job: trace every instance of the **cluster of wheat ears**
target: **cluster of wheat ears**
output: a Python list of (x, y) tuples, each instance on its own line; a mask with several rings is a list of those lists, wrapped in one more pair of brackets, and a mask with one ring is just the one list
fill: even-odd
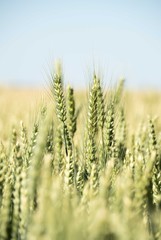
[(101, 80), (97, 74), (93, 74), (93, 79), (89, 91), (86, 117), (80, 117), (86, 112), (78, 108), (75, 101), (74, 90), (69, 85), (66, 91), (64, 90), (62, 69), (59, 63), (51, 77), (51, 92), (54, 98), (54, 110), (52, 111), (46, 106), (42, 108), (37, 120), (33, 123), (32, 130), (28, 130), (22, 121), (18, 131), (13, 128), (12, 135), (7, 144), (1, 142), (0, 149), (0, 239), (9, 240), (106, 240), (161, 240), (161, 137), (155, 130), (155, 122), (149, 117), (142, 127), (131, 136), (127, 130), (125, 110), (121, 100), (123, 93), (123, 80), (119, 82), (116, 88), (107, 97), (103, 90)]

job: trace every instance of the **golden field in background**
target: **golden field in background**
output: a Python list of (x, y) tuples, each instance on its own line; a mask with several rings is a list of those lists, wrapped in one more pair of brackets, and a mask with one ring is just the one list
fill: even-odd
[[(52, 104), (54, 107), (54, 100), (51, 94), (50, 90), (36, 89), (6, 88), (1, 87), (0, 92), (0, 107), (1, 111), (0, 118), (0, 138), (5, 139), (11, 132), (13, 127), (18, 128), (18, 124), (22, 121), (24, 122), (27, 128), (36, 120), (37, 115), (42, 107), (46, 105), (52, 108)], [(142, 122), (145, 122), (149, 115), (156, 120), (158, 129), (159, 131), (161, 128), (161, 92), (149, 91), (125, 91), (124, 95), (122, 99), (122, 104), (124, 105), (128, 130), (134, 131), (135, 132)], [(79, 121), (85, 124), (85, 121), (87, 109), (88, 94), (87, 91), (77, 91), (74, 93), (76, 102), (76, 108), (79, 108), (81, 112), (79, 115)], [(107, 98), (109, 94), (109, 91), (107, 91)], [(84, 114), (81, 113), (84, 111)]]
[(0, 107), (1, 111), (0, 118), (0, 130), (1, 138), (6, 138), (11, 131), (12, 127), (16, 127), (18, 123), (22, 120), (28, 126), (34, 119), (37, 113), (38, 108), (42, 100), (43, 95), (44, 95), (42, 90), (32, 89), (1, 88), (0, 91)]

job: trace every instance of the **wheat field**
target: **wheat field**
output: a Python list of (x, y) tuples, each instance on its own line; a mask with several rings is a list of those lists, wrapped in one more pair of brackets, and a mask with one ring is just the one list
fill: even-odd
[(124, 80), (120, 80), (115, 87), (108, 89), (104, 88), (99, 75), (94, 73), (90, 86), (87, 91), (76, 91), (70, 86), (65, 86), (63, 78), (60, 64), (51, 75), (49, 90), (38, 89), (14, 89), (0, 88), (0, 135), (1, 139), (0, 148), (0, 239), (25, 240), (131, 240), (161, 240), (161, 234), (161, 115), (160, 111), (161, 103), (161, 93), (152, 91), (139, 92), (126, 90), (124, 86)]

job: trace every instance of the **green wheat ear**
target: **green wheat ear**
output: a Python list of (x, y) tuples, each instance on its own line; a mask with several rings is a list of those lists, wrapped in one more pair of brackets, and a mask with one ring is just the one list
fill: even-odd
[(72, 186), (74, 182), (74, 162), (72, 152), (68, 152), (68, 155), (65, 160), (66, 160), (66, 164), (64, 174), (64, 188), (65, 192), (67, 190), (71, 190)]
[(90, 189), (91, 197), (94, 196), (96, 196), (98, 191), (99, 182), (98, 178), (99, 176), (98, 167), (96, 163), (93, 163), (92, 166), (90, 178)]
[(50, 126), (49, 127), (47, 138), (46, 149), (47, 153), (51, 153), (52, 154), (53, 153), (54, 143), (53, 144), (54, 140), (54, 124), (52, 119)]
[(84, 179), (84, 171), (83, 166), (84, 165), (80, 164), (78, 170), (76, 178), (76, 187), (78, 191), (79, 194), (82, 195), (83, 190), (85, 182)]
[(1, 142), (0, 147), (0, 204), (1, 202), (1, 198), (3, 190), (3, 188), (5, 180), (5, 176), (7, 172), (7, 163), (8, 165), (7, 160), (8, 162), (7, 158), (6, 151), (4, 146)]
[(9, 234), (7, 230), (10, 226), (11, 228), (11, 202), (12, 190), (11, 183), (9, 181), (9, 174), (6, 175), (6, 180), (4, 185), (3, 194), (2, 202), (0, 211), (1, 215), (0, 226), (0, 234), (2, 238), (7, 239), (8, 239), (9, 235), (8, 237)]
[(153, 185), (153, 200), (154, 204), (158, 207), (161, 207), (161, 162), (160, 158), (158, 154), (158, 150), (157, 143), (156, 134), (153, 120), (149, 118), (149, 129), (148, 127), (149, 133), (148, 135), (149, 139), (149, 145), (150, 151), (156, 151), (157, 155), (156, 154), (156, 159), (153, 170), (153, 177), (152, 181)]
[(55, 72), (52, 76), (52, 89), (55, 97), (56, 105), (56, 112), (58, 117), (61, 122), (65, 123), (66, 119), (67, 119), (66, 112), (65, 98), (64, 97), (63, 83), (62, 68), (60, 62), (56, 62), (55, 65)]
[(96, 111), (98, 110), (97, 105), (97, 87), (95, 81), (93, 81), (93, 84), (90, 91), (89, 96), (89, 102), (88, 111), (87, 126), (89, 138), (93, 138), (95, 135), (97, 131), (97, 120), (98, 122), (97, 116), (98, 112)]
[(35, 202), (36, 192), (39, 181), (40, 173), (42, 165), (42, 160), (44, 156), (46, 146), (48, 131), (51, 120), (51, 117), (49, 113), (46, 117), (41, 119), (40, 126), (39, 134), (38, 135), (37, 144), (34, 150), (31, 160), (30, 169), (29, 167), (28, 186), (28, 206), (27, 204), (28, 209), (32, 212), (35, 208), (36, 203)]
[[(106, 117), (105, 104), (104, 94), (100, 78), (101, 77), (97, 76), (94, 72), (94, 78), (93, 76), (95, 87), (96, 87), (97, 103), (97, 120), (98, 136), (100, 135), (100, 147), (98, 149), (99, 155), (98, 159), (99, 158), (100, 167), (102, 168), (106, 161), (105, 160), (106, 156), (105, 155), (105, 153), (104, 134), (103, 136), (105, 121)], [(98, 140), (97, 142), (99, 142)]]
[(115, 140), (115, 131), (114, 127), (115, 123), (115, 112), (114, 105), (115, 104), (111, 103), (108, 108), (106, 118), (104, 132), (104, 139), (106, 154), (106, 160), (110, 158), (112, 155), (112, 147), (114, 146)]
[(55, 73), (52, 77), (52, 90), (55, 98), (56, 106), (56, 111), (58, 119), (59, 119), (63, 126), (63, 136), (65, 148), (65, 152), (66, 156), (68, 156), (68, 152), (71, 151), (72, 151), (72, 144), (67, 125), (66, 120), (67, 120), (67, 116), (65, 100), (64, 94), (63, 81), (62, 70), (60, 62), (56, 62), (55, 69), (56, 72)]
[(21, 183), (21, 179), (22, 181), (21, 175), (23, 164), (23, 160), (24, 160), (22, 156), (23, 152), (24, 151), (20, 149), (20, 145), (17, 144), (15, 148), (15, 178), (13, 190), (13, 211), (12, 228), (12, 239), (17, 239), (19, 235), (19, 229), (21, 216), (20, 205), (21, 205), (20, 201)]
[(58, 175), (59, 174), (64, 171), (65, 166), (64, 165), (63, 148), (63, 140), (61, 131), (61, 127), (59, 125), (55, 134), (54, 143), (54, 151), (53, 164), (53, 168), (54, 174)]
[(72, 138), (73, 138), (76, 131), (76, 118), (77, 118), (75, 110), (75, 104), (74, 93), (74, 89), (69, 86), (71, 85), (68, 85), (67, 92), (67, 123), (69, 131), (69, 133), (71, 137)]
[(92, 168), (92, 167), (91, 163), (97, 161), (96, 152), (96, 135), (98, 131), (98, 117), (97, 96), (97, 89), (96, 80), (94, 77), (93, 82), (90, 90), (89, 97), (88, 107), (87, 120), (87, 127), (85, 143), (85, 160), (89, 174)]
[(125, 78), (120, 78), (118, 84), (117, 83), (116, 89), (114, 93), (114, 100), (115, 104), (119, 104), (120, 103), (124, 88), (125, 82)]
[(97, 100), (97, 106), (98, 122), (98, 126), (103, 130), (104, 125), (105, 121), (105, 106), (104, 97), (103, 90), (101, 84), (100, 78), (95, 74), (94, 75), (94, 83), (96, 88)]

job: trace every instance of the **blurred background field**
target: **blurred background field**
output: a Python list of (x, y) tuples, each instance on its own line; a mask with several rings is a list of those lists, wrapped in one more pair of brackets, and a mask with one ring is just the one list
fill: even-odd
[[(32, 126), (33, 122), (36, 121), (37, 116), (39, 113), (40, 109), (44, 106), (50, 107), (54, 112), (54, 100), (51, 94), (49, 89), (25, 88), (8, 88), (0, 87), (0, 107), (1, 111), (0, 118), (0, 138), (5, 140), (11, 132), (13, 127), (19, 128), (20, 120), (24, 122), (28, 129), (30, 129), (30, 125)], [(124, 105), (128, 130), (132, 133), (135, 133), (136, 129), (138, 129), (141, 123), (146, 122), (148, 116), (152, 117), (156, 121), (157, 131), (161, 130), (161, 92), (153, 91), (134, 91), (126, 90), (121, 100), (123, 105)], [(86, 120), (87, 104), (88, 99), (88, 95), (87, 91), (77, 91), (74, 93), (76, 102), (76, 108), (80, 109), (81, 113), (78, 118), (79, 122), (80, 122), (79, 126), (84, 125)], [(106, 90), (107, 99), (109, 95), (110, 90)]]

